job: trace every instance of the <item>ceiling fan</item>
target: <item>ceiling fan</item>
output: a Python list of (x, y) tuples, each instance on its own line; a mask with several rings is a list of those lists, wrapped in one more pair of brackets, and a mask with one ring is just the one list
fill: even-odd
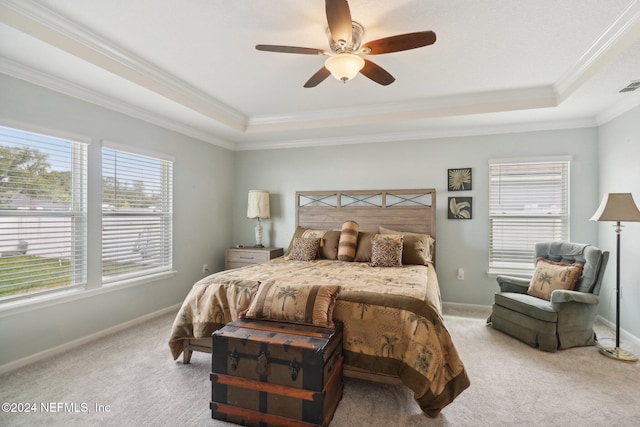
[(328, 25), (328, 34), (330, 51), (314, 48), (256, 44), (256, 50), (284, 53), (315, 55), (329, 55), (322, 68), (315, 73), (305, 84), (305, 88), (315, 87), (330, 75), (341, 81), (346, 82), (360, 73), (377, 83), (385, 86), (394, 82), (395, 78), (380, 66), (365, 58), (368, 55), (383, 54), (413, 49), (433, 44), (437, 40), (434, 31), (425, 31), (403, 34), (384, 38), (369, 42), (361, 45), (364, 29), (362, 25), (352, 20), (348, 0), (325, 0), (325, 6)]

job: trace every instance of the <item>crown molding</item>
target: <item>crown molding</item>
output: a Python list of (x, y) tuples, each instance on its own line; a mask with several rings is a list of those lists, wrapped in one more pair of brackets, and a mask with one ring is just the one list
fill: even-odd
[(318, 110), (309, 112), (250, 117), (246, 129), (247, 134), (262, 132), (315, 128), (327, 128), (348, 125), (359, 125), (373, 122), (380, 123), (448, 116), (454, 116), (551, 107), (558, 106), (558, 98), (552, 85), (538, 87), (504, 90), (449, 96), (426, 98), (405, 102), (374, 104), (353, 108), (334, 108), (327, 110)]
[(571, 68), (554, 84), (554, 88), (561, 102), (569, 96), (598, 70), (604, 64), (606, 60), (619, 53), (633, 41), (640, 36), (640, 0), (633, 0), (623, 12), (594, 42)]
[(314, 138), (294, 140), (284, 140), (246, 143), (242, 142), (237, 143), (235, 151), (246, 151), (276, 149), (288, 149), (295, 148), (337, 146), (342, 145), (415, 141), (446, 138), (478, 136), (483, 135), (490, 135), (572, 129), (597, 127), (596, 121), (590, 118), (555, 121), (534, 122), (528, 123), (523, 122), (503, 125), (495, 125), (468, 127), (458, 127), (446, 129), (431, 129), (418, 132), (400, 132), (382, 133), (344, 137)]
[(74, 83), (39, 71), (4, 58), (0, 58), (0, 73), (41, 86), (46, 88), (80, 100), (106, 108), (125, 115), (136, 118), (155, 125), (231, 150), (235, 149), (235, 144), (216, 138), (210, 133), (205, 132), (140, 108), (134, 106), (106, 95), (101, 94)]
[[(467, 127), (459, 127), (448, 129), (430, 129), (418, 132), (399, 132), (368, 134), (344, 137), (297, 139), (257, 142), (230, 142), (216, 138), (211, 133), (207, 133), (123, 102), (57, 77), (52, 76), (0, 57), (0, 72), (5, 74), (49, 89), (156, 125), (233, 151), (298, 148), (320, 146), (329, 146), (423, 140), (469, 136), (580, 128), (598, 126), (598, 121), (590, 119), (555, 121), (502, 125)], [(635, 104), (621, 111), (612, 110), (611, 119), (633, 107)]]
[(12, 27), (71, 54), (87, 62), (99, 67), (217, 121), (238, 131), (245, 131), (246, 117), (242, 113), (206, 94), (194, 87), (126, 50), (101, 37), (84, 27), (31, 0), (3, 0), (0, 4), (0, 20)]

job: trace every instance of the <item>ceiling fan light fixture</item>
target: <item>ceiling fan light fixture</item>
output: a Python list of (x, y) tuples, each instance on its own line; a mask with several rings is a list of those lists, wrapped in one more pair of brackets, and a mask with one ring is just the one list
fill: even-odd
[(336, 79), (345, 82), (355, 77), (365, 65), (364, 59), (357, 55), (350, 53), (342, 53), (329, 57), (325, 62), (325, 66)]
[(433, 44), (436, 40), (436, 34), (432, 31), (423, 31), (401, 34), (370, 41), (362, 47), (362, 38), (364, 34), (364, 27), (357, 22), (353, 21), (347, 0), (325, 0), (325, 9), (328, 27), (327, 34), (330, 50), (292, 46), (270, 45), (256, 45), (256, 50), (286, 53), (314, 55), (321, 54), (330, 56), (321, 68), (307, 80), (303, 87), (312, 89), (332, 75), (338, 80), (345, 82), (353, 78), (359, 73), (378, 84), (386, 86), (394, 82), (395, 78), (384, 69), (374, 62), (363, 58), (368, 55), (378, 55), (415, 49)]

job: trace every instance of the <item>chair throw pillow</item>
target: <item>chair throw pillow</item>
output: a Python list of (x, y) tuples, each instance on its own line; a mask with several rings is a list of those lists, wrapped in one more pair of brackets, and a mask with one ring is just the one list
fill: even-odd
[(349, 220), (343, 223), (341, 230), (338, 248), (338, 260), (345, 261), (351, 261), (355, 258), (357, 245), (359, 224), (357, 222)]
[(557, 289), (572, 290), (575, 286), (582, 273), (583, 266), (577, 263), (569, 264), (548, 260), (544, 258), (537, 258), (536, 267), (527, 292), (529, 295), (543, 299), (550, 300), (552, 292)]
[(264, 319), (312, 325), (325, 328), (335, 328), (332, 318), (335, 302), (341, 290), (341, 285), (278, 284), (274, 281), (260, 282), (247, 310), (239, 314), (240, 318)]

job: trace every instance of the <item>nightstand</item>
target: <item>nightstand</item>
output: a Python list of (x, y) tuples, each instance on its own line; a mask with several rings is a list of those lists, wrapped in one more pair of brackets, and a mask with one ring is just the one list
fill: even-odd
[(225, 269), (232, 269), (265, 262), (283, 255), (283, 248), (268, 248), (247, 247), (243, 248), (232, 248), (226, 249), (225, 256)]

